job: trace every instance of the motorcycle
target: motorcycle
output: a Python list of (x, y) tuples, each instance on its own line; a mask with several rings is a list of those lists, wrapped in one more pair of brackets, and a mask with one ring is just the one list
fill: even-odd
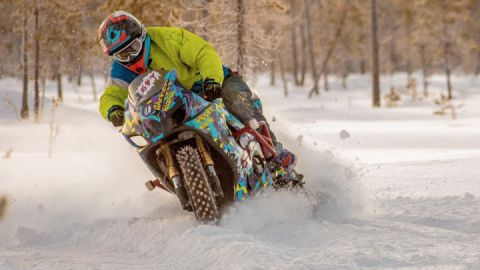
[(299, 185), (303, 184), (301, 175), (293, 172), (286, 177), (279, 169), (269, 161), (277, 155), (265, 122), (259, 122), (257, 129), (243, 124), (233, 115), (226, 110), (222, 100), (218, 99), (213, 102), (208, 102), (199, 95), (184, 88), (178, 81), (176, 71), (161, 71), (151, 71), (139, 76), (130, 84), (125, 109), (125, 121), (121, 131), (128, 142), (136, 148), (140, 156), (157, 179), (145, 182), (149, 190), (160, 188), (177, 196), (183, 209), (194, 213), (197, 219), (202, 222), (211, 222), (219, 219), (224, 208), (236, 201), (241, 201), (273, 186), (277, 183), (282, 186), (288, 181)]

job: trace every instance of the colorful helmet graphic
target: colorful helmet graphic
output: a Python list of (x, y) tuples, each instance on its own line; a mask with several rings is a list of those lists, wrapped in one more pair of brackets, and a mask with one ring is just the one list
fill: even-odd
[(118, 52), (127, 47), (136, 39), (142, 42), (145, 40), (146, 34), (146, 29), (140, 21), (132, 15), (123, 11), (116, 11), (108, 16), (101, 24), (98, 31), (100, 42), (104, 52), (110, 56), (117, 52)]

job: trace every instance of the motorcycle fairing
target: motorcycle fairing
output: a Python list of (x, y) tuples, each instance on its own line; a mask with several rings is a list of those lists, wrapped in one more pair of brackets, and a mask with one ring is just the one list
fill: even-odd
[(140, 135), (147, 140), (150, 144), (158, 142), (177, 132), (183, 125), (192, 128), (210, 139), (235, 165), (238, 177), (234, 189), (235, 199), (239, 201), (245, 199), (250, 192), (255, 193), (272, 185), (272, 177), (268, 169), (264, 170), (260, 177), (255, 174), (252, 166), (251, 155), (252, 151), (246, 145), (243, 149), (235, 140), (230, 129), (239, 130), (245, 127), (238, 119), (226, 110), (221, 98), (211, 103), (206, 101), (201, 97), (193, 92), (187, 90), (176, 81), (177, 76), (175, 71), (163, 71), (151, 71), (143, 75), (141, 82), (135, 81), (129, 86), (129, 96), (126, 102), (125, 121), (122, 132), (128, 141), (137, 148), (143, 148), (133, 143), (130, 137)]
[[(211, 105), (195, 118), (185, 123), (185, 125), (192, 127), (202, 132), (211, 138), (216, 145), (226, 153), (228, 157), (235, 162), (239, 177), (236, 182), (234, 191), (236, 201), (244, 200), (250, 192), (256, 193), (261, 190), (269, 187), (272, 183), (272, 179), (269, 170), (264, 170), (260, 178), (253, 171), (250, 151), (241, 147), (234, 139), (228, 126), (233, 126), (239, 128), (243, 128), (243, 124), (235, 117), (226, 110), (221, 100), (216, 100)], [(253, 141), (253, 136), (247, 134), (252, 137), (249, 139)]]

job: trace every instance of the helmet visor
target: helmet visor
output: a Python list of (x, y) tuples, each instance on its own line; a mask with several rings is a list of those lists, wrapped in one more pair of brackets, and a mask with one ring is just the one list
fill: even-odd
[(113, 58), (121, 62), (126, 63), (133, 61), (140, 53), (142, 49), (142, 42), (139, 38), (135, 38), (131, 43), (121, 50), (113, 54)]

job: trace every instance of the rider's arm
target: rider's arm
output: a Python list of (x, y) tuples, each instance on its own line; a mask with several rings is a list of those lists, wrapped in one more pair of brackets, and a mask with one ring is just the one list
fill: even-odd
[(181, 61), (188, 66), (195, 69), (198, 69), (203, 80), (210, 78), (222, 85), (224, 76), (221, 59), (215, 49), (206, 41), (200, 37), (184, 29), (180, 28), (182, 38), (179, 47), (179, 56)]
[(124, 108), (126, 99), (128, 95), (128, 91), (124, 88), (121, 87), (114, 84), (110, 81), (105, 89), (105, 90), (100, 99), (99, 111), (103, 118), (109, 121), (108, 116), (111, 109), (120, 106), (118, 107)]
[(128, 87), (130, 82), (133, 81), (136, 76), (135, 74), (115, 61), (113, 61), (111, 67), (110, 78), (105, 89), (103, 94), (100, 99), (100, 103), (99, 110), (102, 116), (107, 120), (109, 120), (109, 115), (114, 109), (119, 107), (124, 108), (126, 99), (128, 95)]

